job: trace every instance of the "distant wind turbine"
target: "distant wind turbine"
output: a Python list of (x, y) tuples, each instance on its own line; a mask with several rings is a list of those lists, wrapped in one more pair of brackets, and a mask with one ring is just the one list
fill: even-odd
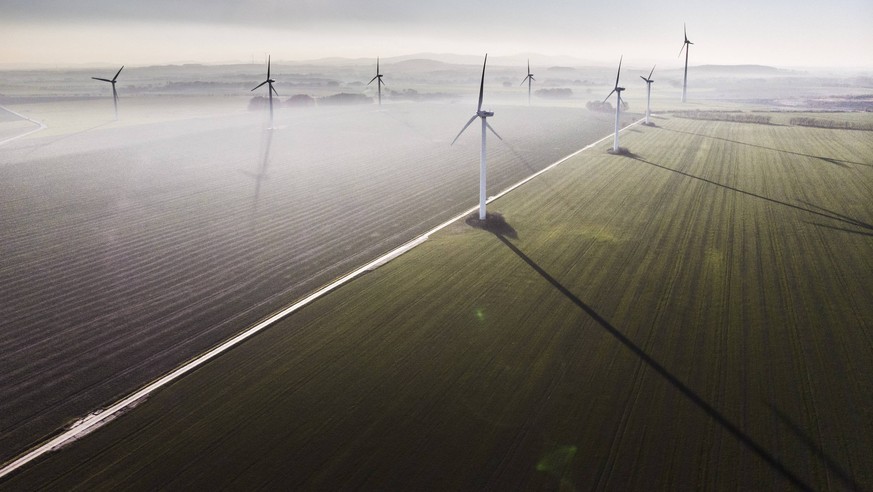
[(108, 79), (95, 77), (91, 77), (92, 79), (107, 82), (112, 85), (112, 90), (113, 98), (115, 113), (115, 119), (118, 120), (118, 108), (117, 101), (118, 97), (115, 85), (119, 74), (123, 70), (124, 66), (122, 66), (112, 79)]
[(268, 54), (267, 75), (266, 80), (251, 90), (252, 91), (257, 89), (266, 84), (268, 85), (269, 106), (270, 110), (270, 128), (273, 129), (273, 93), (275, 93), (277, 97), (279, 96), (278, 92), (274, 89), (273, 84), (276, 80), (271, 79), (270, 75), (271, 67), (270, 57)]
[(523, 85), (527, 80), (528, 84), (528, 94), (529, 104), (530, 106), (531, 98), (531, 82), (535, 80), (532, 73), (530, 71), (530, 67), (529, 60), (528, 58), (527, 71), (527, 75), (523, 80), (520, 85)]
[(493, 116), (493, 112), (482, 110), (484, 83), (485, 68), (487, 63), (487, 55), (486, 53), (481, 77), (477, 111), (464, 126), (452, 142), (452, 146), (464, 131), (470, 126), (477, 117), (481, 119), (481, 140), (480, 163), (480, 184), (479, 189), (480, 193), (479, 216), (480, 220), (486, 220), (486, 128), (492, 132), (498, 139), (503, 140), (491, 126), (487, 121), (487, 118)]
[(687, 30), (685, 25), (683, 22), (684, 41), (679, 53), (680, 57), (684, 49), (686, 56), (685, 60), (684, 75), (682, 95), (681, 102), (686, 102), (687, 79), (688, 63), (688, 59), (689, 45), (695, 44), (690, 41), (687, 36)]
[(647, 101), (645, 121), (645, 125), (651, 125), (650, 120), (650, 104), (651, 88), (651, 84), (655, 81), (651, 79), (655, 66), (654, 65), (648, 77), (639, 76), (647, 83)]
[(621, 56), (614, 88), (604, 100), (604, 104), (614, 92), (617, 96), (616, 104), (615, 131), (613, 153), (618, 153), (620, 148), (619, 145), (619, 133), (621, 101), (621, 92), (625, 90), (625, 88), (619, 87), (620, 69), (623, 57), (623, 55)]
[(378, 103), (381, 107), (381, 86), (385, 84), (382, 80), (383, 74), (380, 73), (379, 59), (377, 56), (377, 68), (376, 75), (370, 81), (367, 85), (370, 85), (374, 81), (378, 79), (377, 85), (378, 95)]

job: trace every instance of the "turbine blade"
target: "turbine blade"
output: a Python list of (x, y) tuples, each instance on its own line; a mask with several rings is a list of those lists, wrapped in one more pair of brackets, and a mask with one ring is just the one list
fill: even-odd
[(268, 81), (265, 81), (263, 82), (251, 90), (252, 91), (253, 91), (268, 83)]
[(379, 77), (377, 76), (379, 75), (375, 76), (369, 81), (367, 85), (369, 85), (375, 80)]
[(646, 77), (641, 76), (639, 77), (648, 83), (648, 79), (644, 78)]
[(683, 42), (682, 47), (680, 50), (679, 55), (678, 53), (677, 58), (680, 57), (681, 57), (681, 55), (686, 46), (686, 44), (687, 43)]
[(384, 82), (380, 76), (378, 83), (379, 85), (387, 87), (387, 84), (385, 83)]
[(278, 98), (279, 94), (272, 85), (273, 84), (269, 84), (269, 88)]
[(479, 96), (478, 101), (477, 112), (481, 111), (483, 100), (484, 83), (485, 67), (487, 63), (487, 52), (485, 58), (483, 65), (482, 76), (481, 76)]
[(527, 65), (527, 70), (529, 76), (530, 74), (530, 65), (529, 60), (528, 58)]
[(451, 145), (453, 145), (464, 131), (469, 127), (478, 116), (479, 115), (474, 115), (464, 126), (452, 142)]
[(616, 91), (614, 88), (606, 97), (603, 102), (605, 103), (613, 93), (617, 92)]
[(653, 73), (656, 66), (655, 64), (650, 72), (650, 74), (647, 79), (651, 79)]
[(123, 70), (124, 66), (123, 65), (115, 75), (112, 80), (113, 81), (115, 81), (122, 70)]
[(271, 55), (268, 55), (268, 62), (267, 79), (271, 78), (270, 77), (271, 67)]
[(520, 84), (520, 86), (524, 85), (524, 83), (528, 80), (529, 76), (527, 77), (525, 77)]
[(503, 140), (501, 136), (498, 134), (497, 133), (486, 120), (486, 126), (498, 139), (502, 141)]
[(91, 77), (93, 79), (101, 81), (109, 82), (111, 83), (112, 81), (108, 79), (103, 78)]
[(380, 73), (380, 60), (378, 56), (377, 59), (377, 77)]
[(620, 70), (623, 58), (623, 54), (620, 59), (620, 63), (619, 64), (618, 69), (615, 86), (617, 89), (619, 82), (620, 74)]

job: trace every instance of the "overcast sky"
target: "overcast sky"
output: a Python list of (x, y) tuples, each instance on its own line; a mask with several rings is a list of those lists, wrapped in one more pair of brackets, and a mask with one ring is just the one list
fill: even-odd
[(595, 62), (612, 63), (623, 53), (628, 64), (675, 63), (682, 43), (682, 23), (687, 22), (692, 47), (691, 64), (764, 64), (785, 67), (873, 67), (873, 0), (837, 0), (829, 2), (806, 0), (727, 0), (705, 1), (624, 0), (620, 2), (573, 0), (463, 0), (421, 1), (353, 0), (0, 0), (0, 64), (36, 63), (60, 66), (97, 63), (139, 65), (190, 62), (214, 63), (260, 59), (269, 51), (275, 60), (301, 60), (333, 56), (358, 57), (391, 56), (425, 52), (508, 55), (525, 52), (570, 56)]

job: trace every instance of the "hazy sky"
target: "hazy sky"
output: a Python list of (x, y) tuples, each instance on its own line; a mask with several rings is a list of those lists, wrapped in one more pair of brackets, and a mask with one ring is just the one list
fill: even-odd
[(804, 66), (873, 68), (873, 0), (797, 0), (669, 1), (657, 0), (590, 1), (584, 0), (453, 0), (429, 1), (341, 0), (0, 0), (0, 64), (36, 63), (60, 66), (97, 63), (139, 65), (193, 61), (207, 63), (260, 60), (267, 51), (277, 60), (300, 60), (331, 56), (361, 57), (388, 56), (425, 52), (508, 55), (524, 52), (572, 56), (580, 59), (611, 64), (622, 53), (629, 64), (675, 63), (682, 41), (682, 23), (687, 21), (689, 37), (693, 42), (691, 64), (766, 64), (787, 67)]

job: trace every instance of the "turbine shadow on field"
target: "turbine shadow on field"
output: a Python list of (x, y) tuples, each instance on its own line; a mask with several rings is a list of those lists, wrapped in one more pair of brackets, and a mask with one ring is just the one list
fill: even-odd
[(508, 236), (514, 239), (518, 238), (517, 232), (505, 219), (500, 213), (487, 213), (484, 222), (478, 218), (478, 210), (466, 218), (465, 222), (472, 227), (483, 229), (500, 237)]
[(873, 232), (868, 232), (858, 231), (846, 228), (832, 226), (824, 224), (811, 222), (805, 222), (818, 227), (821, 227), (833, 230), (845, 232), (858, 235), (864, 236), (873, 237)]
[(830, 214), (834, 219), (843, 221), (858, 227), (866, 229), (873, 231), (873, 225), (869, 224), (845, 215), (836, 212), (813, 204), (802, 200), (798, 200), (808, 206), (819, 210), (827, 214)]
[(831, 212), (816, 206), (810, 205), (811, 207), (826, 211), (827, 213), (822, 212), (792, 204), (747, 191), (704, 178), (646, 160), (638, 155), (630, 155), (634, 160), (675, 173), (732, 191), (780, 205), (818, 216), (842, 222), (852, 226), (865, 228), (873, 230), (873, 226), (849, 217)]
[(850, 490), (862, 490), (862, 488), (839, 463), (833, 459), (811, 438), (796, 424), (789, 417), (773, 404), (768, 402), (767, 405), (780, 421), (794, 433), (803, 443), (807, 447), (826, 465), (828, 469), (836, 475), (838, 479), (844, 483)]
[(599, 324), (602, 328), (633, 353), (644, 363), (659, 374), (693, 403), (707, 414), (742, 443), (753, 451), (776, 471), (800, 489), (809, 491), (813, 489), (788, 469), (782, 462), (730, 421), (694, 391), (683, 383), (656, 360), (601, 316), (591, 307), (585, 303), (535, 262), (505, 237), (499, 233), (495, 233), (496, 237), (517, 256), (526, 263), (557, 290)]
[(850, 164), (858, 165), (862, 166), (873, 167), (872, 163), (865, 163), (827, 157), (819, 156), (780, 149), (725, 138), (680, 130), (670, 129), (664, 128), (664, 130), (672, 132), (724, 141), (727, 142), (767, 150), (820, 160), (845, 168)]

